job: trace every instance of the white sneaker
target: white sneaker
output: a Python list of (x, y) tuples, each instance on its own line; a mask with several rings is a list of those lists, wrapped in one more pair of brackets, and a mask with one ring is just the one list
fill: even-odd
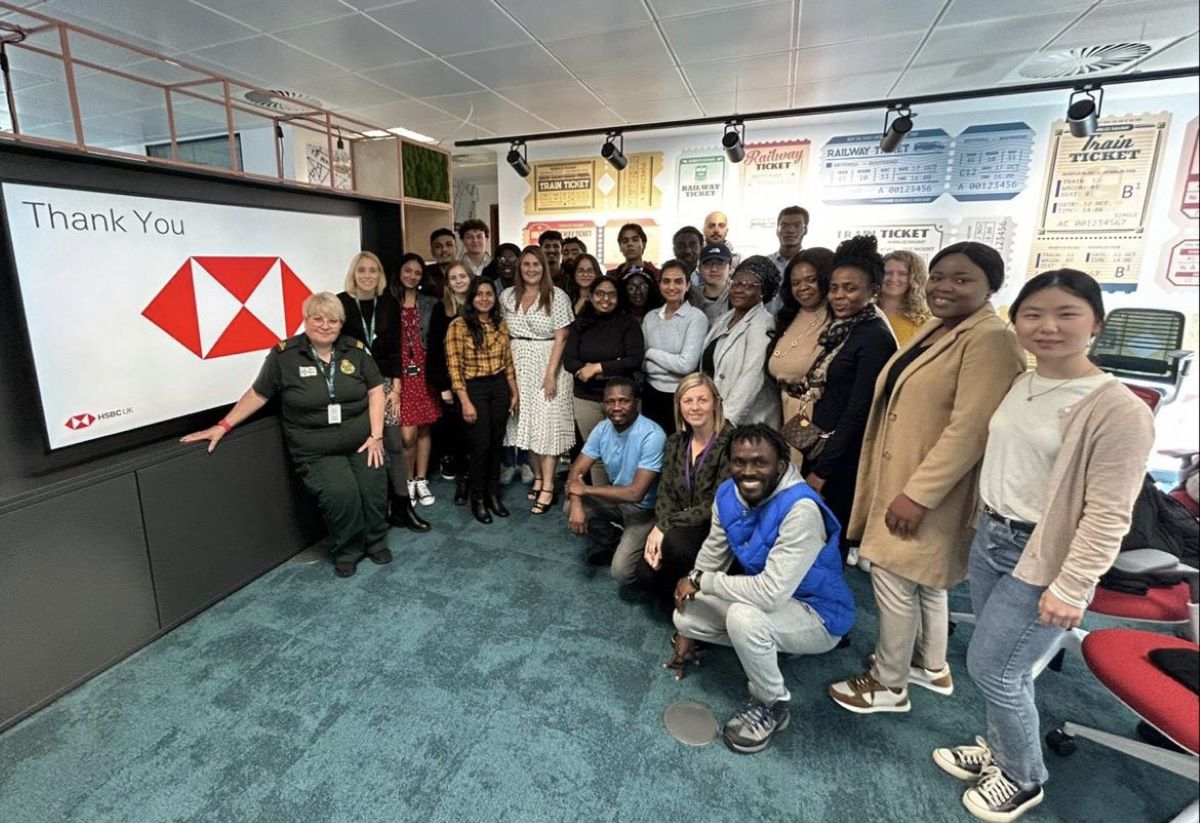
[(504, 465), (500, 468), (499, 477), (499, 483), (502, 485), (506, 485), (511, 482), (516, 475), (517, 472), (516, 467)]
[(859, 552), (857, 547), (851, 546), (848, 550), (846, 561), (846, 565), (851, 567), (859, 565)]
[(521, 482), (527, 485), (531, 485), (534, 479), (534, 475), (530, 466), (526, 464), (520, 465), (520, 472)]
[(429, 489), (427, 479), (425, 478), (415, 478), (411, 483), (410, 497), (417, 503), (424, 506), (429, 506), (433, 504), (436, 499)]
[(415, 480), (409, 479), (407, 482), (407, 486), (408, 496), (410, 499), (415, 501), (417, 496), (416, 489)]
[(980, 779), (984, 768), (992, 764), (992, 754), (984, 738), (976, 736), (974, 745), (967, 745), (950, 748), (946, 747), (937, 748), (933, 752), (933, 760), (943, 771), (961, 780), (974, 783)]
[(947, 664), (940, 670), (930, 670), (914, 665), (910, 667), (909, 681), (912, 685), (917, 685), (939, 694), (948, 696), (953, 694), (954, 686), (949, 665)]
[(878, 712), (908, 712), (911, 707), (906, 688), (892, 689), (878, 682), (868, 670), (847, 680), (834, 683), (828, 687), (829, 696), (840, 706), (855, 713), (866, 714)]
[(858, 568), (866, 573), (870, 573), (872, 566), (872, 562), (864, 557), (859, 557), (857, 564)]

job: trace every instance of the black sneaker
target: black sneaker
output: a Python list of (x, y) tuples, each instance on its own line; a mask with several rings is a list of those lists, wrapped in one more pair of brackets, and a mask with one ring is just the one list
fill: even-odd
[(991, 823), (1006, 823), (1016, 819), (1043, 801), (1044, 793), (1040, 785), (1024, 790), (1007, 777), (995, 764), (983, 767), (978, 783), (963, 794), (962, 801), (964, 806), (973, 816)]
[(933, 751), (933, 760), (942, 770), (961, 780), (974, 782), (979, 779), (984, 768), (992, 764), (992, 754), (985, 740), (977, 735), (974, 745), (967, 745), (950, 748), (938, 748)]
[(440, 463), (440, 474), (443, 480), (452, 481), (457, 479), (459, 473), (456, 469), (453, 459), (449, 457), (443, 457)]
[(777, 733), (786, 729), (790, 721), (789, 701), (780, 700), (769, 706), (756, 699), (752, 699), (746, 706), (728, 720), (724, 726), (723, 739), (727, 746), (732, 750), (739, 753), (754, 753), (763, 750)]

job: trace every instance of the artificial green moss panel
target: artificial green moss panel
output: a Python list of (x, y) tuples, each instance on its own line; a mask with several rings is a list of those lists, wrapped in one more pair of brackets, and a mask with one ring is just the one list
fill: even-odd
[(404, 189), (405, 197), (445, 203), (450, 203), (449, 176), (449, 159), (447, 155), (405, 141), (402, 145), (402, 154)]

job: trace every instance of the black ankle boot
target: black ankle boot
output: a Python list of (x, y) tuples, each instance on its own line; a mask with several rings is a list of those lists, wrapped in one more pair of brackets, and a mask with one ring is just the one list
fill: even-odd
[(392, 495), (390, 499), (390, 510), (388, 518), (389, 525), (395, 528), (403, 528), (416, 532), (428, 532), (432, 526), (418, 516), (412, 505), (411, 498)]
[(457, 476), (456, 489), (453, 501), (455, 505), (460, 506), (466, 505), (469, 499), (468, 486), (468, 480), (464, 471)]
[(485, 524), (491, 524), (493, 520), (483, 499), (479, 498), (475, 498), (470, 501), (471, 509), (473, 515), (478, 522)]
[(505, 506), (497, 493), (493, 492), (484, 497), (487, 509), (497, 516), (502, 517), (509, 517), (509, 511)]

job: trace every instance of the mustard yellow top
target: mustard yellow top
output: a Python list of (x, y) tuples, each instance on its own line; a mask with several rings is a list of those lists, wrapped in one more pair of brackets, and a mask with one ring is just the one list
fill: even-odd
[(885, 314), (901, 348), (905, 346), (915, 335), (924, 324), (912, 321), (908, 317), (901, 313)]

